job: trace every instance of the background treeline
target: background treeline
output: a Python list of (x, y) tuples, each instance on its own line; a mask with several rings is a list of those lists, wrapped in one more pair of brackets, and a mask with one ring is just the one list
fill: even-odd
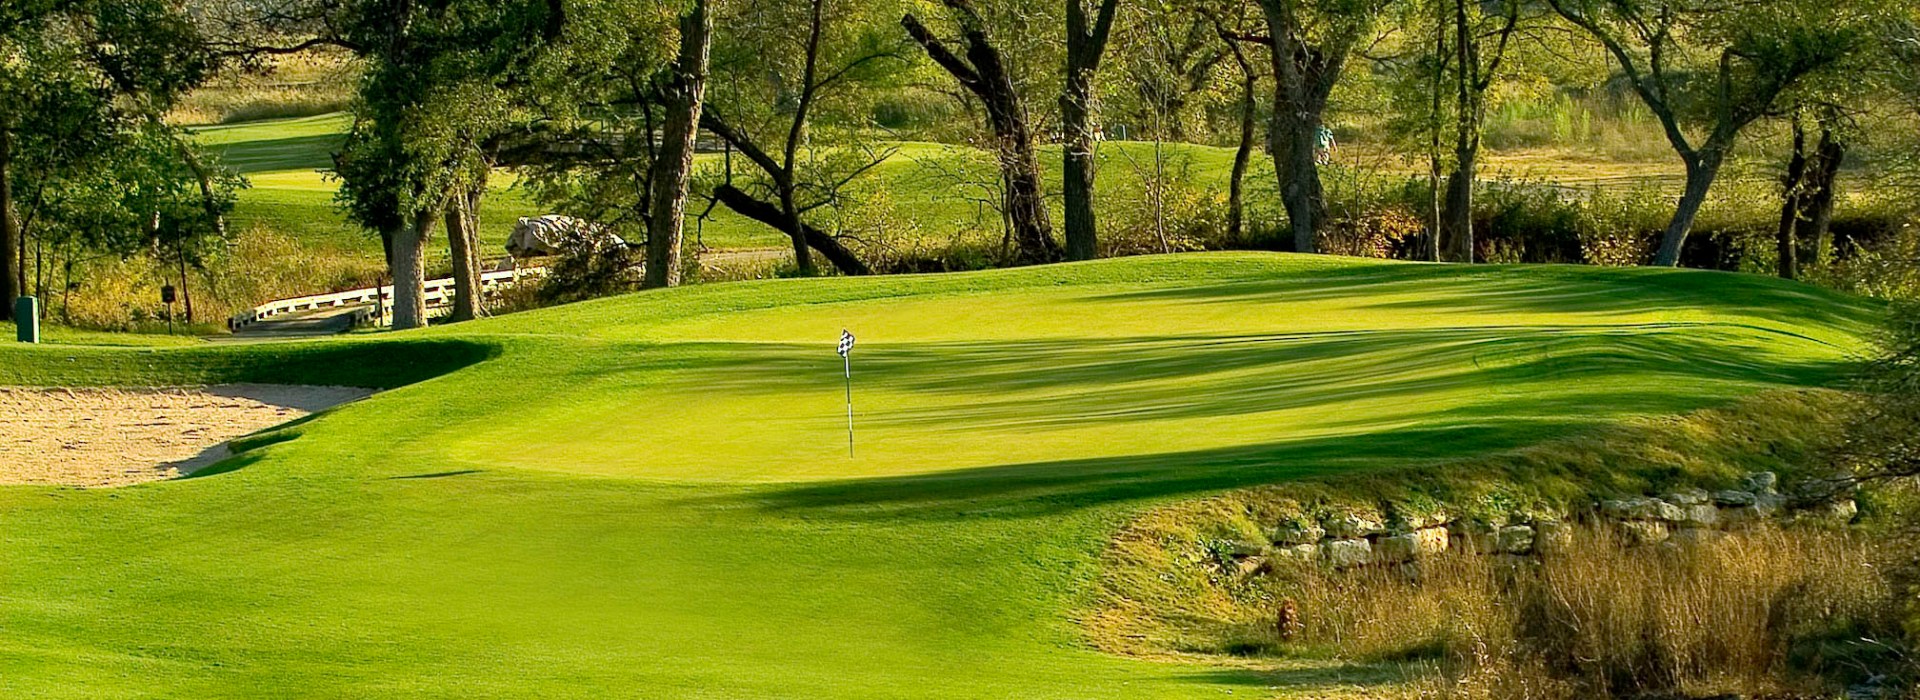
[[(419, 281), (450, 274), (460, 288), (452, 319), (485, 314), (476, 279), (515, 216), (559, 211), (599, 223), (631, 246), (583, 245), (547, 288), (516, 295), (517, 304), (744, 275), (927, 272), (1181, 250), (1251, 248), (1452, 261), (1677, 264), (1779, 274), (1884, 295), (1912, 294), (1920, 237), (1910, 226), (1920, 185), (1920, 20), (1907, 3), (1677, 0), (1628, 4), (1588, 0), (1254, 0), (1011, 2), (992, 0), (246, 0), (28, 0), (0, 13), (0, 156), (6, 297), (33, 292), (70, 324), (112, 327), (151, 325), (160, 315), (155, 288), (175, 286), (192, 321), (217, 324), (228, 311), (272, 298), (396, 280), (400, 327), (425, 323)], [(711, 250), (754, 250), (761, 254), (698, 259)], [(1339, 146), (1321, 152), (1323, 127)]]

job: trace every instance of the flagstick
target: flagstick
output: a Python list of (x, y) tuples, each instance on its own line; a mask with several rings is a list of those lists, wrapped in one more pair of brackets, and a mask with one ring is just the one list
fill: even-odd
[(854, 420), (853, 407), (851, 401), (851, 386), (850, 353), (843, 355), (843, 362), (845, 367), (846, 387), (846, 397), (848, 421), (849, 442), (848, 443), (850, 460), (854, 455)]

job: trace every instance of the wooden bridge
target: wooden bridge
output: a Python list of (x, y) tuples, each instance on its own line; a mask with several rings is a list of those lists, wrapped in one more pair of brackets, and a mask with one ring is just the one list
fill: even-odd
[[(393, 286), (385, 285), (333, 293), (277, 300), (236, 313), (227, 322), (233, 334), (262, 337), (320, 335), (341, 333), (360, 327), (390, 324), (393, 306)], [(523, 279), (542, 277), (547, 270), (543, 267), (532, 267), (484, 273), (481, 278), (483, 294), (490, 297), (498, 294), (500, 290)], [(454, 294), (454, 279), (445, 278), (428, 281), (424, 288), (425, 301), (429, 312), (450, 307)]]

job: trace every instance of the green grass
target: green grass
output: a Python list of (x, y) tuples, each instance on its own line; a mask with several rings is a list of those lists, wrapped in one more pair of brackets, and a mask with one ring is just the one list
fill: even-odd
[[(1684, 271), (1431, 266), (1278, 255), (1208, 253), (943, 276), (764, 281), (649, 292), (421, 332), (303, 344), (148, 350), (0, 346), (0, 384), (109, 384), (270, 379), (389, 386), (418, 381), (283, 431), (204, 477), (110, 491), (0, 486), (0, 693), (10, 697), (650, 697), (969, 698), (1210, 697), (1281, 690), (1322, 697), (1328, 668), (1264, 671), (1126, 659), (1092, 652), (1072, 618), (1087, 607), (1103, 537), (1141, 508), (1238, 486), (1421, 465), (1528, 445), (1635, 416), (1679, 413), (1775, 387), (1828, 384), (1863, 343), (1877, 308), (1814, 288), (1757, 277)], [(840, 364), (831, 347), (842, 327), (854, 330), (859, 456), (846, 455)]]
[[(294, 235), (307, 250), (322, 254), (356, 256), (375, 263), (381, 258), (377, 239), (346, 221), (333, 198), (338, 184), (326, 173), (350, 123), (347, 115), (330, 115), (197, 128), (197, 138), (230, 167), (247, 176), (252, 187), (242, 192), (232, 220), (242, 228), (261, 225)], [(998, 215), (961, 195), (980, 193), (960, 186), (945, 173), (962, 169), (974, 176), (990, 175), (991, 162), (982, 152), (927, 143), (901, 143), (895, 156), (861, 181), (864, 187), (886, 190), (894, 214), (921, 227), (923, 235), (946, 239), (970, 231), (998, 231)], [(516, 218), (548, 213), (524, 191), (513, 187), (513, 177), (502, 172), (482, 208), (481, 236), (485, 255), (497, 258)], [(721, 207), (713, 210), (710, 221), (690, 223), (689, 236), (714, 249), (779, 248), (788, 244), (783, 234)], [(1109, 186), (1118, 191), (1137, 191), (1144, 168), (1151, 168), (1151, 144), (1114, 143), (1102, 150)], [(1198, 184), (1224, 192), (1232, 154), (1229, 150), (1171, 143), (1167, 153), (1189, 165)], [(718, 154), (702, 154), (699, 163), (717, 174), (725, 158)], [(932, 168), (934, 161), (970, 164)]]

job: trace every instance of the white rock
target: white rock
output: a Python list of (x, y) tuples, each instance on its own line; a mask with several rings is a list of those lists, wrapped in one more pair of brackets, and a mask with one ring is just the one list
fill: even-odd
[(1755, 501), (1755, 496), (1751, 491), (1729, 490), (1724, 490), (1713, 493), (1713, 500), (1715, 504), (1724, 507), (1740, 507), (1752, 505)]
[(1310, 521), (1291, 521), (1280, 524), (1272, 533), (1271, 538), (1275, 543), (1291, 545), (1310, 544), (1316, 543), (1325, 537), (1327, 531)]
[(1322, 523), (1328, 536), (1340, 539), (1349, 539), (1366, 537), (1384, 532), (1384, 527), (1380, 522), (1357, 514), (1349, 513), (1328, 518)]
[(1683, 527), (1692, 528), (1709, 528), (1717, 526), (1720, 521), (1719, 509), (1709, 504), (1684, 506), (1684, 517), (1677, 520)]
[(1372, 560), (1372, 544), (1365, 539), (1339, 539), (1325, 542), (1319, 548), (1323, 561), (1336, 568), (1347, 568), (1364, 565)]
[(1535, 532), (1531, 526), (1517, 525), (1500, 528), (1495, 537), (1495, 547), (1497, 552), (1511, 554), (1524, 554), (1530, 552), (1534, 544)]
[(1689, 487), (1676, 490), (1663, 495), (1660, 499), (1681, 506), (1695, 506), (1709, 503), (1712, 495), (1704, 489)]
[(1543, 520), (1535, 523), (1535, 549), (1543, 553), (1554, 553), (1565, 552), (1571, 548), (1573, 541), (1573, 527), (1563, 522), (1552, 520)]
[(1667, 523), (1654, 521), (1629, 521), (1619, 523), (1620, 532), (1630, 545), (1645, 545), (1656, 544), (1666, 540), (1671, 535)]

